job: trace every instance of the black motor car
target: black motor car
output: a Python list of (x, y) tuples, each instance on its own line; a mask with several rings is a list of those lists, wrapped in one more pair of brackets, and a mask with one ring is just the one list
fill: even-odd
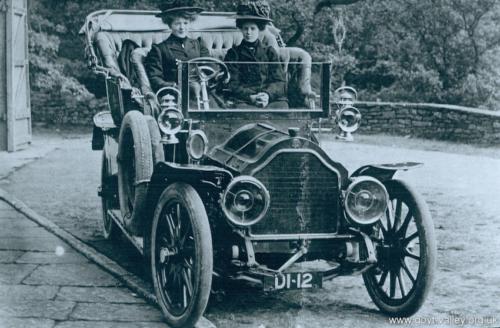
[[(153, 95), (142, 62), (152, 43), (160, 42), (170, 35), (168, 29), (151, 11), (104, 10), (89, 14), (82, 30), (87, 42), (86, 50), (90, 68), (103, 77), (107, 90), (109, 109), (94, 116), (93, 150), (102, 150), (102, 178), (99, 194), (102, 199), (104, 235), (110, 240), (120, 233), (125, 234), (149, 262), (157, 300), (169, 324), (175, 327), (194, 325), (203, 314), (211, 291), (212, 278), (239, 280), (270, 290), (321, 288), (324, 281), (343, 275), (362, 274), (369, 295), (382, 312), (392, 316), (411, 316), (421, 307), (431, 286), (436, 254), (433, 225), (429, 211), (421, 196), (406, 182), (393, 178), (397, 171), (417, 167), (416, 163), (369, 165), (350, 172), (321, 148), (318, 136), (335, 121), (346, 134), (356, 129), (360, 117), (351, 99), (336, 101), (330, 89), (331, 63), (315, 63), (304, 49), (284, 47), (276, 29), (271, 26), (262, 33), (262, 42), (275, 47), (280, 55), (280, 62), (287, 76), (288, 109), (232, 109), (230, 101), (218, 108), (210, 108), (208, 97), (217, 90), (224, 99), (224, 84), (229, 77), (226, 65), (220, 60), (229, 47), (242, 41), (231, 13), (203, 12), (193, 26), (192, 37), (200, 37), (210, 50), (212, 57), (179, 63), (179, 82)], [(118, 60), (124, 40), (131, 40), (140, 46), (130, 53), (132, 76), (119, 65)], [(203, 92), (195, 98), (189, 85), (198, 82)]]

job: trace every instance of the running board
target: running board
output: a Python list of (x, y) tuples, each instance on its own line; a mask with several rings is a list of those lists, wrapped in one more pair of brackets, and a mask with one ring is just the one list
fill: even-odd
[(113, 220), (127, 238), (141, 254), (142, 255), (144, 256), (144, 241), (142, 237), (132, 236), (124, 227), (122, 223), (122, 216), (120, 210), (108, 210), (108, 214)]

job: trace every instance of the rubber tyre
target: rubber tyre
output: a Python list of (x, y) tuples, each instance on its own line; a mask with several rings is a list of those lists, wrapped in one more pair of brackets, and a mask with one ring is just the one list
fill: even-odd
[(147, 115), (145, 117), (149, 132), (151, 141), (153, 166), (165, 160), (163, 145), (161, 142), (161, 136), (157, 121), (151, 116)]
[[(120, 230), (114, 221), (106, 212), (110, 209), (118, 207), (118, 202), (116, 198), (109, 198), (109, 196), (104, 193), (101, 195), (102, 225), (103, 236), (107, 240), (116, 240), (120, 235)], [(108, 166), (105, 149), (104, 149), (102, 153), (101, 170), (101, 190), (109, 190), (112, 186), (112, 181), (113, 177), (109, 174), (108, 170)]]
[[(211, 232), (205, 208), (200, 197), (194, 188), (184, 183), (174, 183), (165, 189), (161, 195), (155, 209), (152, 225), (150, 251), (151, 269), (156, 297), (168, 324), (173, 327), (193, 327), (204, 312), (207, 305), (211, 289), (213, 265), (213, 256)], [(191, 268), (192, 276), (191, 298), (186, 306), (183, 313), (174, 313), (166, 300), (165, 292), (162, 287), (161, 266), (171, 268), (173, 264), (161, 264), (159, 258), (158, 240), (164, 240), (164, 233), (169, 234), (167, 230), (158, 229), (161, 221), (165, 213), (173, 204), (179, 204), (185, 211), (184, 228), (188, 218), (192, 229), (192, 241), (194, 248)], [(176, 263), (169, 258), (170, 263)]]
[(413, 218), (417, 231), (420, 243), (419, 252), (419, 265), (415, 281), (407, 296), (400, 300), (393, 298), (392, 299), (379, 287), (375, 272), (376, 268), (366, 271), (363, 275), (363, 279), (368, 292), (372, 300), (383, 313), (390, 316), (399, 317), (407, 317), (416, 313), (422, 306), (429, 292), (432, 285), (436, 263), (436, 244), (432, 219), (426, 203), (423, 199), (410, 185), (403, 181), (399, 180), (391, 180), (384, 183), (391, 199), (401, 199), (413, 212)]
[[(151, 140), (153, 161), (153, 166), (165, 160), (163, 144), (161, 142), (161, 136), (157, 121), (151, 116), (145, 114), (146, 122), (147, 122)], [(144, 246), (144, 254), (147, 254), (144, 258), (144, 266), (145, 270), (144, 275), (149, 276), (150, 274), (150, 269), (151, 265), (149, 257), (150, 251), (149, 247), (150, 243), (151, 235), (150, 236), (151, 228), (151, 222), (152, 220), (151, 215), (146, 218), (146, 223), (143, 228)], [(148, 213), (153, 211), (148, 209)]]
[(147, 122), (146, 117), (138, 111), (129, 111), (125, 116), (122, 122), (119, 138), (118, 159), (118, 186), (120, 207), (125, 227), (128, 231), (134, 235), (142, 235), (141, 222), (145, 212), (148, 187), (149, 182), (153, 172), (153, 163), (151, 139)]

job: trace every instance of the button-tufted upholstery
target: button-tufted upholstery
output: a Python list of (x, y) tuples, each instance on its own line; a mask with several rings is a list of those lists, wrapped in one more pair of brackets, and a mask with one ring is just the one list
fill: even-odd
[[(136, 43), (139, 47), (132, 52), (131, 60), (134, 66), (140, 82), (140, 88), (143, 94), (145, 94), (151, 91), (150, 85), (143, 64), (144, 59), (152, 45), (163, 41), (169, 37), (170, 33), (165, 31), (159, 32), (132, 32), (110, 31), (100, 31), (95, 34), (95, 44), (102, 61), (102, 65), (108, 68), (113, 75), (121, 75), (117, 59), (124, 41), (128, 39)], [(289, 83), (289, 87), (293, 84), (293, 89), (298, 89), (303, 98), (311, 94), (310, 77), (311, 79), (311, 57), (307, 52), (299, 48), (287, 47), (279, 47), (275, 36), (270, 30), (265, 30), (261, 35), (262, 42), (266, 45), (275, 47), (279, 53), (280, 59), (284, 63), (284, 67), (288, 77), (293, 76), (295, 82)], [(238, 45), (242, 40), (242, 35), (240, 31), (235, 29), (222, 29), (220, 30), (200, 31), (192, 32), (189, 37), (196, 38), (201, 38), (207, 48), (209, 49), (211, 56), (222, 60), (228, 49), (234, 45)], [(294, 65), (289, 69), (289, 62), (299, 62), (304, 65)], [(289, 92), (289, 94), (294, 94), (294, 92)]]
[[(117, 32), (104, 31), (96, 33), (95, 42), (104, 66), (118, 72), (120, 71), (117, 60), (119, 54), (122, 47), (123, 41), (129, 39), (136, 43), (140, 48), (151, 48), (152, 44), (160, 43), (169, 37), (170, 32)], [(218, 31), (198, 31), (190, 33), (190, 37), (195, 38), (201, 37), (206, 47), (211, 51), (211, 55), (221, 60), (229, 48), (240, 43), (242, 39), (242, 33), (238, 30), (220, 30)], [(276, 37), (267, 30), (263, 33), (261, 38), (264, 44), (278, 48)]]

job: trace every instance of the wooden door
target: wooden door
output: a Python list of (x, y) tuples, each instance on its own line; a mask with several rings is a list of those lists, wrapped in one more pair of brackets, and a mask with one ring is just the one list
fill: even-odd
[(30, 99), (29, 76), (28, 42), (27, 1), (28, 0), (5, 0), (6, 5), (6, 75), (7, 79), (6, 83), (7, 89), (6, 97), (7, 103), (7, 145), (8, 151), (14, 151), (27, 146), (31, 141), (31, 116)]

